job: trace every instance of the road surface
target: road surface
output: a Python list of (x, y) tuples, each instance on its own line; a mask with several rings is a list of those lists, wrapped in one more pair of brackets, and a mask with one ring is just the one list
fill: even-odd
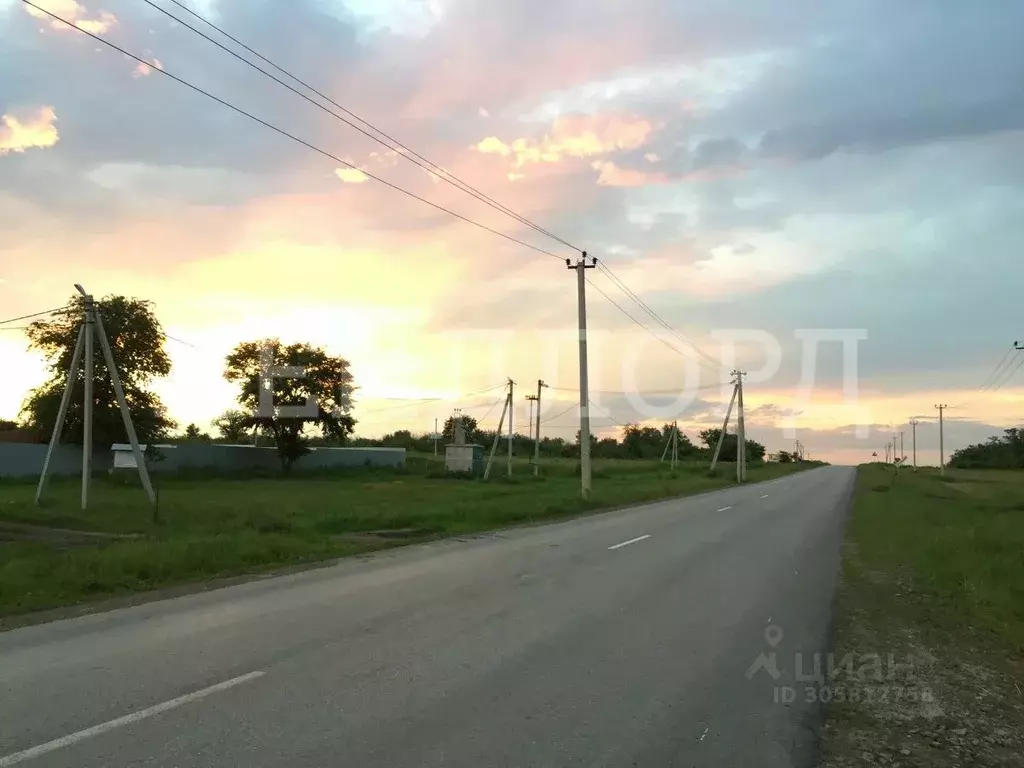
[[(810, 766), (814, 763), (820, 711), (794, 677), (794, 658), (827, 649), (843, 526), (854, 470), (828, 467), (778, 480), (548, 525), (395, 550), (321, 569), (144, 605), (0, 633), (0, 768), (156, 766), (372, 768), (587, 766)], [(781, 685), (799, 691), (793, 702), (776, 702)]]

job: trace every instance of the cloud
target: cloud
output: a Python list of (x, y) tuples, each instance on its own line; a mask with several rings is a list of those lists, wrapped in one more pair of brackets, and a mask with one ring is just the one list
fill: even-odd
[(46, 148), (54, 146), (59, 141), (59, 134), (55, 125), (56, 115), (53, 107), (43, 106), (33, 111), (25, 113), (23, 117), (12, 114), (5, 114), (0, 117), (0, 156), (13, 152), (21, 153), (30, 148)]
[(600, 185), (620, 187), (641, 187), (668, 182), (668, 177), (664, 173), (656, 172), (646, 172), (618, 166), (614, 162), (605, 160), (597, 160), (592, 163), (592, 167), (599, 172), (597, 183)]
[(52, 29), (71, 31), (67, 25), (49, 15), (46, 11), (67, 21), (82, 30), (94, 34), (103, 34), (116, 24), (118, 20), (112, 13), (105, 11), (99, 11), (97, 15), (88, 14), (85, 8), (75, 0), (32, 0), (39, 9), (22, 3), (27, 13), (47, 23)]
[(152, 72), (154, 68), (157, 69), (163, 70), (162, 62), (158, 59), (154, 58), (148, 63), (139, 63), (134, 67), (132, 76), (136, 78), (149, 76)]
[(477, 152), (513, 158), (514, 168), (521, 168), (527, 164), (544, 163), (557, 163), (567, 158), (586, 158), (605, 154), (619, 150), (634, 149), (643, 145), (655, 128), (648, 120), (626, 115), (609, 114), (596, 116), (584, 115), (573, 115), (557, 118), (550, 132), (538, 138), (516, 138), (509, 144), (494, 136), (489, 136), (475, 145)]
[(337, 168), (334, 173), (342, 182), (353, 184), (361, 184), (367, 181), (369, 178), (364, 172), (356, 168), (346, 168)]

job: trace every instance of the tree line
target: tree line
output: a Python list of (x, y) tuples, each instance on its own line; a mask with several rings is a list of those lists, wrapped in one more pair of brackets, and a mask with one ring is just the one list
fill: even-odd
[[(171, 442), (214, 442), (246, 444), (256, 441), (275, 447), (285, 473), (313, 447), (322, 445), (391, 446), (429, 453), (435, 449), (432, 435), (400, 430), (378, 439), (355, 437), (354, 396), (356, 388), (348, 361), (307, 343), (284, 344), (276, 338), (239, 343), (225, 358), (224, 378), (238, 386), (237, 408), (226, 411), (214, 423), (216, 435), (209, 435), (190, 423), (182, 433), (151, 386), (154, 380), (169, 375), (172, 365), (164, 347), (166, 336), (149, 301), (109, 295), (98, 302), (125, 396), (140, 442), (149, 445)], [(76, 295), (49, 319), (34, 322), (26, 329), (31, 349), (42, 353), (47, 363), (47, 379), (24, 399), (17, 426), (32, 431), (41, 439), (48, 439), (55, 425), (84, 310), (84, 298)], [(596, 458), (660, 459), (671, 435), (672, 425), (655, 426), (625, 425), (618, 438), (591, 436), (591, 455)], [(93, 444), (101, 450), (126, 439), (111, 379), (101, 352), (97, 347), (94, 360), (93, 409)], [(83, 438), (84, 364), (71, 379), (72, 395), (62, 434), (63, 441), (81, 445)], [(698, 433), (698, 444), (680, 432), (677, 451), (682, 460), (709, 460), (722, 431), (712, 428)], [(546, 435), (540, 442), (542, 457), (579, 457), (579, 435), (573, 441)], [(462, 416), (467, 441), (491, 445), (496, 433), (480, 427), (472, 416)], [(727, 462), (736, 461), (737, 435), (726, 433), (718, 460)], [(513, 434), (513, 453), (531, 456), (535, 448), (529, 435)], [(744, 446), (748, 462), (764, 461), (765, 446), (749, 439)], [(267, 370), (301, 366), (307, 374), (301, 378), (267, 377)], [(455, 417), (447, 418), (440, 445), (453, 441)], [(285, 410), (315, 404), (296, 417)]]
[[(238, 430), (257, 431), (272, 440), (285, 473), (310, 449), (311, 432), (341, 443), (353, 433), (356, 421), (352, 415), (355, 386), (348, 361), (307, 343), (283, 344), (279, 339), (264, 339), (238, 344), (225, 359), (224, 378), (238, 386)], [(124, 392), (125, 399), (140, 441), (148, 446), (173, 440), (177, 425), (151, 387), (154, 380), (171, 374), (171, 362), (164, 347), (166, 336), (149, 301), (109, 295), (97, 302)], [(54, 430), (84, 312), (84, 297), (76, 295), (50, 318), (34, 322), (26, 328), (31, 350), (41, 352), (46, 361), (47, 379), (27, 395), (19, 415), (19, 426), (47, 440)], [(110, 375), (98, 344), (94, 346), (93, 409), (93, 446), (102, 449), (127, 440)], [(71, 397), (61, 438), (75, 445), (84, 443), (84, 365), (80, 365), (71, 378)], [(268, 371), (298, 366), (306, 370), (303, 378), (266, 377)], [(184, 434), (187, 439), (203, 439), (203, 434), (192, 424)], [(286, 412), (309, 404), (315, 404), (297, 415)]]
[(968, 469), (1024, 469), (1024, 429), (1010, 428), (1005, 430), (1003, 435), (990, 437), (986, 442), (965, 447), (954, 452), (950, 458), (948, 463), (951, 468)]

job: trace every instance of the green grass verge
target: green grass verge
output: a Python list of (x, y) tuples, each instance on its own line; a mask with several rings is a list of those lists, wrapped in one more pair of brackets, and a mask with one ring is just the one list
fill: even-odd
[(899, 677), (857, 699), (831, 704), (827, 709), (823, 765), (830, 768), (858, 765), (985, 766), (1017, 765), (1024, 748), (1024, 483), (1024, 471), (952, 470), (942, 477), (937, 469), (901, 470), (898, 477), (891, 466), (876, 464), (859, 468), (852, 513), (847, 525), (841, 583), (837, 597), (836, 657), (892, 654), (915, 661)]
[(895, 479), (891, 467), (870, 465), (860, 468), (853, 514), (848, 526), (848, 539), (855, 545), (844, 561), (844, 586), (860, 594), (880, 619), (889, 614), (911, 623), (930, 641), (969, 631), (975, 640), (996, 643), (1016, 653), (1024, 653), (1024, 472), (1004, 470), (949, 471), (944, 478), (936, 470), (902, 471)]
[[(684, 465), (673, 474), (657, 462), (602, 462), (595, 465), (594, 493), (586, 503), (580, 499), (574, 461), (545, 462), (544, 476), (535, 479), (524, 462), (517, 462), (514, 476), (486, 482), (435, 477), (439, 464), (430, 456), (412, 456), (406, 472), (362, 470), (323, 475), (267, 479), (160, 478), (158, 523), (140, 488), (125, 479), (95, 478), (89, 511), (78, 509), (78, 482), (54, 480), (41, 507), (33, 504), (34, 487), (25, 483), (0, 483), (0, 538), (4, 527), (28, 525), (137, 536), (133, 538), (73, 546), (56, 533), (52, 540), (0, 542), (0, 615), (9, 615), (156, 588), (333, 558), (430, 537), (462, 534), (562, 518), (593, 510), (713, 490), (732, 484), (731, 465), (710, 477), (704, 465)], [(749, 481), (768, 479), (799, 470), (797, 466), (772, 464), (749, 468)], [(404, 539), (367, 535), (387, 531), (404, 533)]]

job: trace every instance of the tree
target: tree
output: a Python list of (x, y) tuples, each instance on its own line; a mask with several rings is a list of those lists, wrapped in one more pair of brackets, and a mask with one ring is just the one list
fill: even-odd
[(184, 440), (191, 442), (212, 442), (210, 435), (201, 431), (199, 427), (193, 423), (190, 423), (186, 428), (184, 435)]
[[(737, 454), (737, 437), (734, 433), (726, 432), (719, 455), (719, 461), (726, 462), (735, 462)], [(762, 462), (766, 451), (765, 446), (748, 438), (745, 442), (745, 454), (748, 461)], [(699, 439), (713, 452), (721, 433), (721, 428), (711, 428), (699, 432)]]
[(1004, 430), (1004, 435), (991, 437), (984, 443), (972, 445), (956, 451), (950, 457), (948, 465), (952, 468), (971, 469), (992, 468), (1015, 469), (1024, 468), (1024, 429), (1010, 428)]
[(784, 451), (779, 451), (777, 459), (778, 463), (792, 463), (795, 461), (794, 456), (788, 452), (783, 450)]
[(223, 413), (213, 422), (222, 439), (229, 443), (237, 444), (246, 441), (255, 421), (250, 415), (238, 410), (229, 409)]
[(0, 431), (13, 431), (18, 429), (18, 424), (14, 421), (4, 419), (0, 419)]
[[(122, 384), (127, 404), (140, 442), (150, 444), (166, 438), (175, 425), (158, 397), (147, 389), (154, 379), (167, 376), (172, 367), (163, 345), (165, 336), (152, 308), (151, 302), (119, 296), (107, 296), (97, 303)], [(84, 311), (84, 297), (74, 296), (67, 307), (53, 314), (53, 319), (34, 322), (27, 329), (31, 349), (42, 353), (47, 361), (48, 379), (31, 392), (22, 405), (21, 418), (25, 426), (47, 436), (51, 434), (55, 424)], [(125, 442), (127, 438), (109, 372), (99, 343), (94, 343), (93, 442), (96, 448), (109, 448), (113, 442)], [(83, 442), (84, 359), (72, 381), (72, 395), (63, 431), (64, 439), (75, 444)]]
[[(471, 443), (481, 438), (479, 431), (477, 420), (473, 417), (468, 415), (462, 414), (460, 418), (462, 419), (467, 443)], [(452, 415), (446, 419), (442, 432), (443, 439), (449, 442), (453, 442), (456, 416)]]
[[(243, 408), (254, 414), (251, 422), (274, 440), (283, 471), (289, 474), (295, 462), (309, 451), (309, 441), (304, 429), (309, 425), (318, 427), (326, 438), (342, 443), (353, 432), (356, 422), (351, 415), (353, 394), (355, 389), (347, 360), (327, 354), (323, 349), (304, 343), (297, 343), (285, 346), (277, 338), (239, 344), (226, 358), (225, 378), (242, 386), (237, 400)], [(302, 376), (280, 376), (285, 368), (301, 369)]]

